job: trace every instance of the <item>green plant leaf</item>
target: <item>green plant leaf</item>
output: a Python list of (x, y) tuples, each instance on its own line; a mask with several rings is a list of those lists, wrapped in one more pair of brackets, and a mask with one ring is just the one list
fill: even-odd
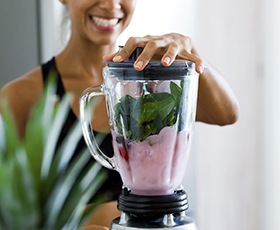
[[(81, 151), (76, 159), (74, 153), (83, 133), (78, 120), (64, 140), (62, 145), (58, 148), (57, 144), (60, 132), (69, 111), (70, 105), (72, 98), (68, 96), (59, 101), (54, 97), (56, 87), (53, 81), (50, 81), (47, 86), (41, 99), (35, 106), (31, 114), (26, 129), (25, 138), (21, 141), (17, 136), (13, 119), (8, 107), (5, 105), (1, 107), (1, 113), (0, 132), (1, 136), (0, 147), (0, 229), (10, 230), (17, 229), (23, 230), (52, 229), (76, 229), (81, 225), (84, 218), (83, 211), (86, 204), (103, 181), (104, 175), (99, 172), (100, 166), (89, 167), (85, 167), (86, 162), (91, 162), (91, 157), (87, 150)], [(97, 141), (102, 140), (102, 137), (97, 137)]]
[[(59, 136), (61, 132), (63, 124), (63, 121), (66, 120), (68, 113), (70, 109), (70, 104), (71, 98), (67, 94), (62, 100), (58, 107), (56, 115), (51, 125), (50, 133), (49, 134), (44, 147), (44, 155), (42, 167), (41, 174), (42, 179), (49, 175), (48, 174), (55, 152)], [(71, 144), (69, 148), (74, 149), (77, 144), (77, 141), (76, 141)], [(74, 139), (78, 141), (81, 136), (80, 131), (77, 136), (74, 136)]]
[(6, 157), (13, 155), (16, 149), (19, 144), (18, 138), (15, 126), (15, 123), (11, 112), (9, 108), (6, 100), (2, 100), (1, 103), (0, 101), (2, 110), (0, 116), (1, 120), (0, 125), (2, 126), (1, 128), (2, 136), (1, 134), (1, 139), (0, 154), (6, 154)]

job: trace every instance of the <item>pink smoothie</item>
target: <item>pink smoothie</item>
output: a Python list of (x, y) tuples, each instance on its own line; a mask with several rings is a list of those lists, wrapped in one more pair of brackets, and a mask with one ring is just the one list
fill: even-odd
[(186, 131), (182, 131), (178, 133), (176, 127), (164, 127), (158, 135), (153, 135), (142, 141), (134, 141), (120, 140), (121, 138), (112, 130), (113, 140), (114, 154), (118, 169), (123, 181), (124, 185), (130, 189), (133, 194), (142, 195), (165, 195), (173, 193), (176, 188), (181, 185), (181, 184), (187, 164), (190, 146), (189, 145), (190, 141), (189, 139), (190, 133)]

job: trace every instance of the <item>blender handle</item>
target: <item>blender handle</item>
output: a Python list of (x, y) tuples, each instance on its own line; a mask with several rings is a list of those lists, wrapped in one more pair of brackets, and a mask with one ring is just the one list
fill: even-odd
[(84, 91), (80, 99), (80, 119), (82, 126), (82, 130), (85, 141), (88, 147), (91, 154), (95, 159), (97, 161), (102, 165), (107, 168), (112, 170), (116, 170), (116, 165), (113, 157), (111, 158), (105, 155), (100, 149), (97, 143), (95, 135), (94, 135), (91, 127), (91, 123), (92, 115), (91, 110), (92, 104), (90, 103), (93, 98), (94, 97), (101, 96), (105, 96), (104, 92), (103, 91), (103, 85), (99, 86), (97, 86), (88, 88)]

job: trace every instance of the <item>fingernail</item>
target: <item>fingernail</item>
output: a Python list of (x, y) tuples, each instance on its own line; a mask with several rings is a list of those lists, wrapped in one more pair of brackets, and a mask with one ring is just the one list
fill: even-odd
[(163, 61), (167, 64), (169, 65), (171, 61), (170, 57), (165, 57)]
[(199, 67), (199, 72), (200, 74), (203, 73), (204, 69), (204, 67), (205, 66), (201, 65)]
[(113, 60), (115, 62), (121, 62), (122, 60), (122, 56), (118, 55), (114, 57)]
[(143, 66), (143, 61), (138, 61), (135, 65), (136, 70), (137, 69), (141, 69)]

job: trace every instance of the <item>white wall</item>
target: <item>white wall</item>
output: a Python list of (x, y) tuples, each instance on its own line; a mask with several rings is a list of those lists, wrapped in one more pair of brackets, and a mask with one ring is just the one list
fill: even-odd
[(280, 109), (279, 105), (280, 93), (279, 87), (280, 83), (280, 47), (279, 43), (280, 37), (279, 27), (280, 17), (280, 2), (276, 0), (267, 1), (263, 0), (258, 1), (252, 0), (229, 0), (225, 1), (219, 0), (198, 0), (198, 27), (204, 27), (204, 30), (198, 30), (199, 45), (203, 50), (205, 55), (219, 67), (233, 87), (240, 101), (240, 119), (235, 126), (222, 128), (198, 125), (198, 163), (197, 167), (198, 215), (197, 220), (200, 230), (222, 229), (255, 230), (274, 230), (279, 229), (280, 223), (279, 215), (280, 211), (280, 144), (279, 140), (280, 132)]
[(172, 32), (176, 32), (190, 35), (194, 35), (194, 26), (193, 22), (195, 15), (195, 10), (196, 0), (174, 0), (171, 5), (169, 0), (138, 0), (136, 9), (131, 23), (129, 26), (121, 36), (119, 40), (119, 44), (123, 44), (130, 36), (144, 36), (149, 34), (152, 35), (158, 35)]
[(41, 26), (41, 33), (42, 42), (41, 40), (42, 47), (41, 58), (42, 62), (46, 62), (47, 61), (53, 56), (59, 52), (64, 46), (64, 33), (62, 23), (62, 10), (64, 6), (57, 0), (42, 0), (40, 3), (41, 19), (42, 17)]
[(259, 54), (259, 9), (258, 2), (254, 0), (210, 0), (198, 0), (197, 23), (197, 41), (201, 51), (223, 74), (232, 87), (240, 102), (240, 117), (237, 123), (232, 126), (221, 127), (198, 124), (197, 131), (197, 186), (198, 196), (197, 207), (198, 211), (197, 222), (200, 230), (258, 230), (260, 222), (259, 216), (260, 202), (260, 185), (259, 181), (261, 165), (260, 159), (262, 144), (262, 124), (260, 120), (262, 116), (262, 107), (261, 100), (263, 96), (262, 58)]
[(262, 229), (277, 230), (280, 228), (280, 154), (280, 94), (280, 42), (280, 32), (279, 28), (280, 16), (280, 2), (276, 0), (267, 1), (263, 0), (262, 4), (263, 24), (263, 58), (265, 66), (264, 70), (265, 90), (264, 105), (263, 107), (265, 112), (263, 121), (264, 123), (264, 151), (262, 157), (263, 164), (262, 189), (262, 220)]

